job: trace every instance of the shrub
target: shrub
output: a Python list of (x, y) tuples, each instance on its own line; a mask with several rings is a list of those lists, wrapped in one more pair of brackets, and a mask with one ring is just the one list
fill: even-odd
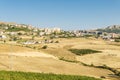
[(115, 42), (120, 42), (120, 39), (115, 39)]
[(49, 46), (45, 45), (41, 48), (43, 49), (47, 49), (47, 47)]
[(104, 76), (100, 76), (100, 78), (105, 78), (103, 79), (107, 78)]
[(59, 41), (54, 42), (57, 43), (59, 43)]

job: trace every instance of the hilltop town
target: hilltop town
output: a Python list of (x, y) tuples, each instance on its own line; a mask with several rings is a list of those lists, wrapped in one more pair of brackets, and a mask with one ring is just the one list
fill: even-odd
[[(29, 25), (23, 24), (9, 23), (1, 22), (0, 25), (0, 40), (4, 42), (5, 43), (10, 41), (14, 41), (18, 43), (27, 44), (45, 43), (51, 43), (55, 42), (51, 39), (56, 38), (71, 38), (88, 37), (99, 38), (110, 41), (120, 42), (120, 26), (117, 25), (109, 26), (108, 27), (104, 29), (88, 30), (74, 30), (66, 31), (59, 28), (42, 28), (36, 27)], [(37, 40), (38, 38), (41, 40)], [(58, 42), (60, 41), (55, 41)], [(37, 39), (35, 39), (36, 37)]]

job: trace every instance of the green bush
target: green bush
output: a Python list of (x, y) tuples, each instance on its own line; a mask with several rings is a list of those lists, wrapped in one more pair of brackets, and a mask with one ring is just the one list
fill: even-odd
[(43, 49), (47, 49), (47, 47), (49, 46), (45, 45), (41, 48)]
[(83, 56), (82, 55), (88, 54), (99, 53), (102, 51), (100, 51), (88, 49), (70, 49), (68, 50), (77, 55)]

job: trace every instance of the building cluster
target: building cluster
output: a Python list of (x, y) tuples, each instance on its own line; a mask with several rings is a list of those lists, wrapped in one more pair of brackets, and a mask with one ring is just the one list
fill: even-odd
[[(64, 31), (59, 28), (38, 28), (30, 25), (20, 24), (13, 24), (15, 23), (11, 24), (8, 24), (0, 23), (0, 40), (3, 40), (13, 38), (17, 38), (15, 37), (20, 35), (35, 36), (39, 37), (46, 36), (50, 35), (48, 36), (56, 38), (60, 38), (64, 37), (62, 38), (73, 37), (86, 37), (93, 36), (97, 38), (101, 38), (105, 40), (108, 40), (113, 41), (117, 38), (120, 38), (120, 34), (118, 33), (109, 33), (101, 31), (93, 30), (78, 30), (68, 31)], [(35, 43), (34, 41), (30, 41), (25, 43), (29, 44), (29, 42), (31, 43)]]
[(41, 29), (41, 32), (39, 34), (40, 36), (52, 34), (50, 33), (60, 33), (61, 31), (61, 29), (59, 28), (45, 28)]
[(34, 26), (22, 24), (10, 24), (0, 23), (0, 39), (5, 39), (10, 37), (8, 36), (16, 36), (21, 35), (36, 36), (42, 36), (49, 35), (53, 33), (60, 33), (61, 31), (61, 29), (59, 28), (39, 28)]
[(77, 37), (86, 36), (94, 36), (99, 37), (105, 40), (111, 40), (112, 38), (112, 40), (116, 38), (120, 38), (120, 34), (118, 33), (109, 33), (100, 31), (92, 30), (87, 30), (89, 31), (83, 30), (75, 30), (73, 31), (69, 31), (72, 33)]

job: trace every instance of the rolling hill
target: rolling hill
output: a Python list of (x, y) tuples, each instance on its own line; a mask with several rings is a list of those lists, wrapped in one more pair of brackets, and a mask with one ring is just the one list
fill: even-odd
[(120, 25), (111, 25), (113, 26), (109, 26), (105, 28), (97, 29), (97, 31), (99, 31), (111, 33), (120, 33)]

